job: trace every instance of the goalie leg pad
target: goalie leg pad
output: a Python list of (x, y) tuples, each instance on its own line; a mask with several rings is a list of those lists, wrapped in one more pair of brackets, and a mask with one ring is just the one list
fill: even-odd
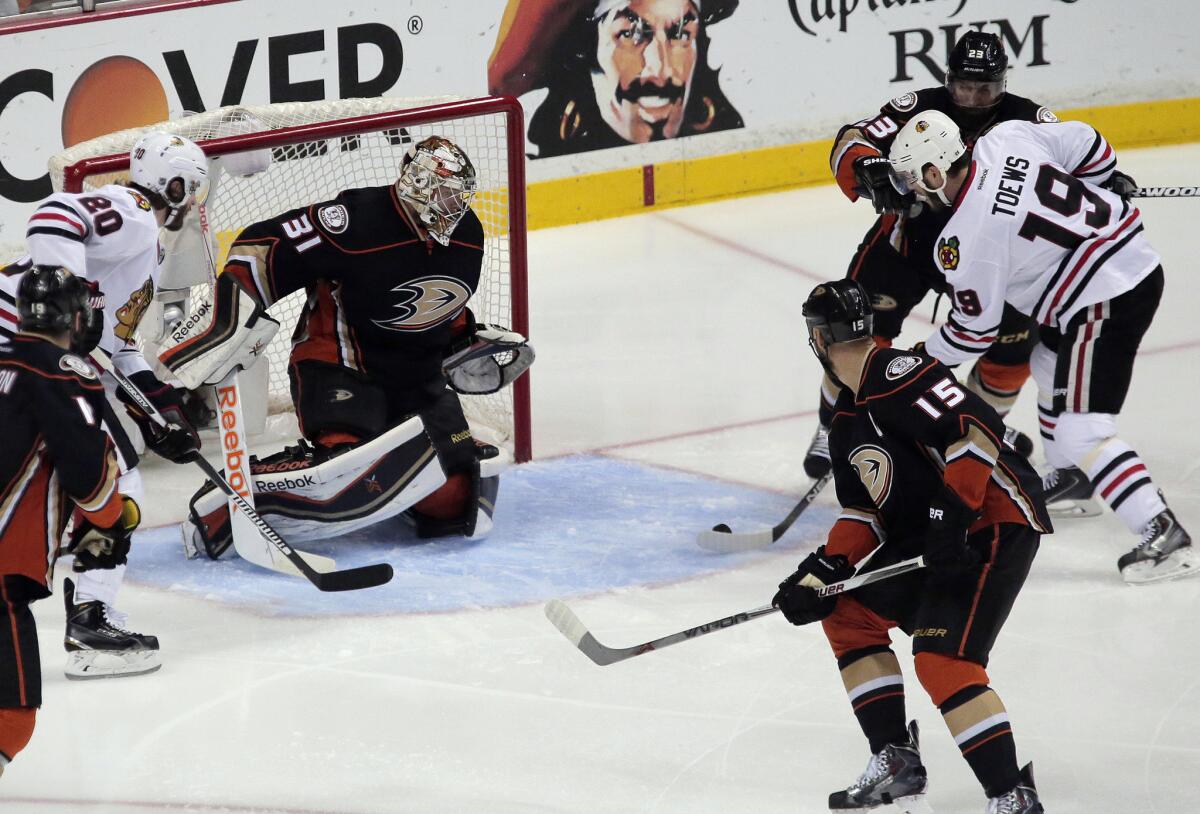
[(291, 393), (302, 435), (312, 441), (327, 433), (344, 433), (360, 438), (376, 438), (386, 430), (388, 408), (386, 395), (381, 387), (362, 374), (344, 366), (312, 360), (302, 360), (290, 365)]
[(461, 536), (471, 540), (482, 540), (490, 533), (498, 494), (500, 475), (510, 462), (506, 454), (491, 445), (478, 445), (476, 460), (469, 475), (469, 490), (464, 500), (458, 497), (458, 514), (446, 517), (446, 503), (459, 496), (442, 494), (454, 486), (453, 480), (408, 511), (407, 516), (413, 522), (419, 538), (428, 539), (450, 536)]
[[(399, 514), (446, 483), (446, 476), (419, 417), (414, 417), (371, 441), (353, 446), (326, 459), (315, 458), (312, 449), (303, 443), (262, 461), (251, 460), (251, 478), (257, 511), (287, 540), (295, 542), (338, 536), (369, 526)], [(216, 558), (228, 548), (230, 537), (228, 513), (224, 494), (208, 485), (195, 494), (191, 508), (191, 534), (210, 557)]]

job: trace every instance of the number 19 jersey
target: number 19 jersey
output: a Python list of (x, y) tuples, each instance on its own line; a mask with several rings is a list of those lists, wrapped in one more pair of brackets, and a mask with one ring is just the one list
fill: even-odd
[(1044, 325), (1056, 328), (1067, 323), (1081, 308), (1113, 298), (1133, 288), (1160, 264), (1160, 257), (1146, 239), (1139, 210), (1097, 185), (1109, 179), (1117, 164), (1113, 150), (1096, 130), (1080, 122), (1034, 124), (1014, 121), (997, 125), (976, 142), (968, 175), (954, 202), (953, 213), (934, 246), (934, 261), (954, 293), (953, 307), (946, 324), (927, 341), (926, 351), (946, 364), (958, 364), (985, 352), (996, 337), (1006, 301)]

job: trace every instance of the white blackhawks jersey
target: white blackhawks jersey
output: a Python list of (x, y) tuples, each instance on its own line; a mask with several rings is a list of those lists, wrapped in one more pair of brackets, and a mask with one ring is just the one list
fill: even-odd
[[(19, 268), (30, 263), (59, 265), (96, 284), (105, 297), (105, 325), (100, 347), (109, 352), (118, 368), (127, 374), (150, 368), (136, 347), (128, 343), (143, 313), (152, 300), (159, 275), (160, 251), (158, 237), (160, 228), (150, 202), (138, 191), (114, 183), (86, 193), (55, 193), (40, 203), (27, 223), (26, 240), (29, 254), (15, 265)], [(14, 330), (17, 320), (15, 300), (20, 274), (0, 275), (0, 328)]]
[(1006, 301), (1047, 327), (1064, 327), (1080, 308), (1114, 298), (1134, 287), (1160, 264), (1160, 257), (1145, 238), (1139, 210), (1097, 185), (1109, 179), (1117, 164), (1113, 150), (1098, 132), (1082, 122), (1042, 123), (1011, 121), (996, 125), (975, 143), (969, 173), (956, 201), (954, 212), (935, 245), (935, 262), (953, 291), (952, 308), (946, 323), (926, 341), (926, 352), (946, 364), (959, 364), (985, 352), (996, 337)]

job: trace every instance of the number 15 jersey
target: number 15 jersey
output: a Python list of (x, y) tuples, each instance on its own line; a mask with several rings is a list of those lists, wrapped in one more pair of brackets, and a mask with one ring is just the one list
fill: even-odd
[(959, 364), (985, 352), (996, 337), (1006, 301), (1050, 328), (1064, 326), (1079, 309), (1113, 298), (1133, 288), (1160, 264), (1160, 257), (1145, 238), (1139, 210), (1098, 185), (1109, 178), (1116, 166), (1115, 154), (1104, 138), (1090, 126), (1079, 122), (1036, 124), (1016, 121), (999, 124), (976, 142), (968, 175), (953, 204), (953, 213), (934, 247), (934, 260), (955, 295), (948, 321), (926, 343), (926, 351), (946, 364)]

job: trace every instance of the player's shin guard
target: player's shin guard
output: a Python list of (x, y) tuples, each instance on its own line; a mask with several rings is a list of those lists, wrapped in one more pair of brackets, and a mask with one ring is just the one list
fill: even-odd
[(902, 743), (907, 739), (904, 685), (899, 663), (893, 651), (886, 647), (881, 646), (852, 651), (837, 661), (844, 686), (856, 717), (873, 753), (878, 753), (889, 743)]
[(1016, 787), (1020, 779), (1013, 734), (1007, 713), (999, 697), (987, 685), (973, 685), (957, 692), (939, 706), (947, 726), (964, 757), (989, 797), (997, 797)]
[(472, 471), (451, 476), (445, 485), (410, 509), (406, 514), (414, 524), (419, 538), (428, 539), (450, 536), (461, 536), (473, 540), (482, 540), (490, 533), (499, 487), (499, 475), (507, 466), (507, 459), (496, 447), (484, 444), (476, 447), (477, 458)]
[(1104, 501), (1121, 519), (1132, 532), (1140, 533), (1155, 516), (1166, 510), (1166, 505), (1151, 479), (1145, 464), (1130, 446), (1116, 437), (1115, 416), (1110, 414), (1065, 412), (1059, 416), (1055, 434), (1063, 452), (1084, 472), (1095, 490), (1095, 495)]
[(1030, 367), (1028, 363), (1010, 365), (1000, 364), (981, 357), (968, 375), (966, 386), (982, 398), (1002, 417), (1007, 416), (1015, 403), (1025, 382), (1030, 376)]
[(17, 754), (25, 748), (32, 736), (36, 723), (36, 707), (7, 707), (0, 709), (0, 775), (4, 770), (5, 766), (15, 758)]

